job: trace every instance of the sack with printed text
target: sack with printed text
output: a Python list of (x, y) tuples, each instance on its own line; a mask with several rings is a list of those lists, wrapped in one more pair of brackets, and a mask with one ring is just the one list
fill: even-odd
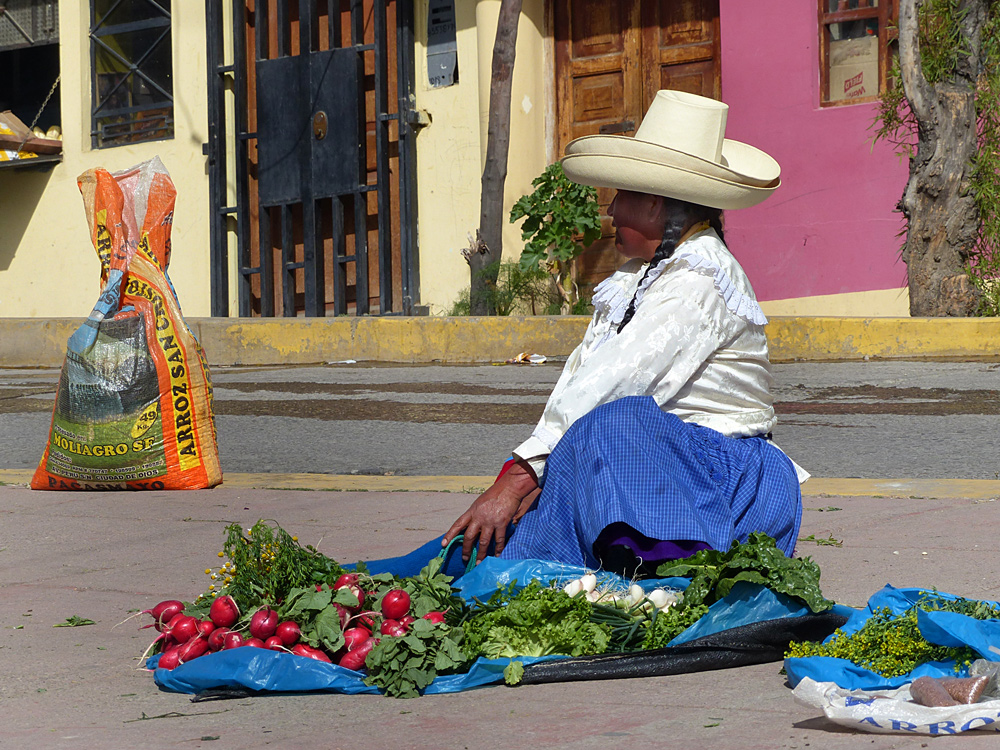
[(78, 178), (93, 242), (101, 263), (102, 292), (90, 316), (69, 340), (57, 392), (48, 443), (31, 483), (33, 489), (74, 490), (151, 489), (191, 489), (211, 487), (222, 482), (212, 407), (212, 391), (205, 354), (184, 321), (167, 271), (171, 250), (170, 240), (176, 191), (162, 163), (157, 158), (113, 175), (104, 169), (91, 169)]

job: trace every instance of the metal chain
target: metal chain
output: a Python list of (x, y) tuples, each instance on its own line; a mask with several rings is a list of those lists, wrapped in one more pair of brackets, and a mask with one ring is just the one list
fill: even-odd
[(28, 134), (22, 142), (15, 153), (15, 159), (17, 153), (19, 153), (25, 144), (27, 140), (31, 138), (33, 134), (32, 131), (60, 82), (61, 74), (59, 74), (55, 80), (37, 113), (28, 128)]

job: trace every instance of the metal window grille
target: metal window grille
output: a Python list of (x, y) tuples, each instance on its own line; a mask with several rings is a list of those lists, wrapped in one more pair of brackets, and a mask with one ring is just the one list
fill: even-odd
[(92, 0), (90, 37), (92, 76), (92, 143), (95, 148), (111, 147), (136, 142), (172, 138), (174, 133), (171, 43), (171, 0)]
[(0, 0), (0, 51), (58, 42), (58, 5), (56, 0)]

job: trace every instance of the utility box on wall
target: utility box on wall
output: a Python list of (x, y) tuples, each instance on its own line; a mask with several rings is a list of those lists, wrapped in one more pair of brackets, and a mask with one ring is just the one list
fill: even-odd
[(430, 0), (428, 7), (428, 27), (427, 55), (428, 83), (431, 88), (441, 88), (453, 85), (458, 82), (458, 74), (456, 26), (454, 0)]

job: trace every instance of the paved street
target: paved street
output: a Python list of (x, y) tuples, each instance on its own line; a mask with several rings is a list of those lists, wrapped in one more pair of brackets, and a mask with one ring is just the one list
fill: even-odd
[[(386, 475), (487, 475), (495, 472), (511, 450), (529, 434), (560, 371), (559, 361), (539, 366), (338, 364), (324, 367), (254, 368), (215, 368), (213, 372), (221, 459), (225, 472), (289, 472)], [(997, 479), (1000, 467), (994, 436), (1000, 433), (1000, 401), (996, 389), (1000, 364), (985, 362), (853, 362), (776, 364), (775, 406), (781, 419), (773, 435), (784, 450), (816, 477), (892, 477)], [(0, 469), (34, 469), (44, 447), (58, 370), (9, 370), (0, 371)]]
[[(526, 748), (702, 748), (748, 750), (820, 748), (834, 750), (938, 747), (995, 748), (996, 734), (978, 731), (957, 740), (894, 735), (861, 735), (844, 731), (794, 701), (777, 664), (668, 677), (486, 689), (401, 701), (372, 696), (276, 695), (191, 704), (189, 696), (160, 691), (135, 661), (152, 638), (151, 630), (137, 631), (137, 620), (115, 627), (133, 611), (167, 598), (190, 598), (206, 587), (205, 567), (216, 563), (226, 521), (249, 525), (259, 517), (272, 518), (331, 556), (348, 561), (407, 552), (436, 533), (470, 502), (461, 492), (341, 492), (244, 490), (224, 487), (210, 491), (159, 493), (48, 493), (0, 485), (0, 705), (4, 711), (0, 748), (300, 748)], [(1000, 504), (959, 498), (840, 497), (835, 500), (806, 496), (802, 538), (835, 539), (841, 546), (800, 542), (800, 553), (813, 555), (823, 570), (823, 593), (846, 604), (859, 605), (885, 584), (925, 586), (976, 598), (1000, 597), (1000, 579), (993, 563)], [(53, 629), (72, 615), (95, 620), (92, 626)]]
[[(181, 747), (355, 747), (377, 744), (401, 748), (605, 748), (609, 746), (745, 748), (925, 748), (927, 738), (844, 733), (792, 699), (777, 664), (664, 678), (486, 689), (403, 702), (367, 696), (272, 696), (194, 704), (186, 696), (159, 691), (134, 661), (150, 638), (131, 623), (113, 628), (131, 612), (165, 598), (190, 598), (205, 585), (203, 571), (218, 551), (226, 522), (272, 518), (333, 557), (347, 561), (401, 554), (440, 533), (471, 501), (470, 487), (449, 474), (472, 479), (491, 474), (537, 418), (561, 366), (406, 366), (350, 364), (295, 368), (215, 368), (216, 406), (223, 467), (233, 481), (213, 491), (162, 493), (39, 493), (0, 482), (0, 702), (6, 718), (0, 748)], [(778, 443), (818, 477), (997, 479), (993, 438), (998, 429), (997, 364), (978, 362), (861, 362), (777, 365)], [(856, 607), (886, 583), (931, 587), (974, 598), (1000, 599), (1000, 579), (992, 565), (1000, 510), (992, 493), (961, 496), (968, 483), (943, 481), (915, 493), (906, 483), (884, 482), (867, 496), (828, 493), (806, 483), (799, 550), (820, 562), (826, 595)], [(0, 467), (25, 478), (44, 447), (57, 370), (0, 370)], [(334, 488), (315, 477), (317, 473), (373, 475), (352, 480), (369, 487), (365, 492), (245, 489), (266, 486)], [(314, 477), (285, 477), (271, 485), (255, 479), (241, 486), (238, 472), (313, 473)], [(977, 733), (958, 741), (965, 747), (994, 746), (993, 734)], [(72, 615), (93, 619), (95, 626), (52, 629)]]

